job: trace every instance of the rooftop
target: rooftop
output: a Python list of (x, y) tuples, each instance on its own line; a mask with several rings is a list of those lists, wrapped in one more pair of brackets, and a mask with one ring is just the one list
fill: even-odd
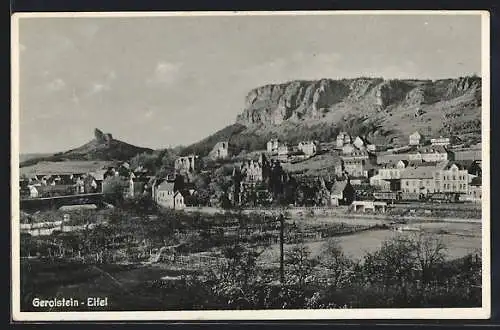
[(401, 179), (431, 179), (434, 177), (434, 173), (438, 170), (438, 166), (423, 166), (419, 167), (409, 167), (402, 171), (401, 175)]
[(348, 184), (348, 181), (346, 180), (342, 180), (344, 181), (337, 181), (332, 185), (331, 190), (331, 194), (333, 194), (337, 195), (343, 192)]

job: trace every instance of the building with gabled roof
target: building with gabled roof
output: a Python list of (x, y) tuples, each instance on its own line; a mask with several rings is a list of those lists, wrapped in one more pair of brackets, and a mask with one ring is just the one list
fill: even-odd
[(409, 157), (408, 159), (411, 161), (436, 162), (449, 160), (451, 158), (449, 152), (444, 146), (438, 145), (436, 146), (429, 146), (421, 147), (408, 153)]
[(421, 145), (423, 137), (422, 136), (418, 131), (416, 131), (410, 135), (409, 138), (409, 145), (412, 146), (416, 146)]
[(335, 181), (332, 186), (330, 190), (330, 202), (332, 206), (347, 205), (351, 204), (354, 200), (355, 195), (355, 191), (351, 184), (349, 180), (343, 180), (341, 181)]
[(370, 153), (365, 150), (355, 150), (348, 154), (343, 154), (341, 157), (342, 162), (345, 173), (352, 177), (361, 177), (368, 178), (370, 175), (370, 171), (374, 170), (375, 168), (376, 159), (374, 155)]

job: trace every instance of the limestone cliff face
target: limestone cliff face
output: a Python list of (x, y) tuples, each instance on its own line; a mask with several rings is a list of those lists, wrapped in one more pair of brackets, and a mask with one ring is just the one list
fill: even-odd
[(273, 126), (279, 125), (285, 122), (297, 122), (322, 119), (340, 109), (351, 108), (358, 108), (367, 115), (399, 107), (417, 107), (453, 99), (466, 95), (470, 95), (476, 104), (480, 104), (481, 77), (466, 77), (454, 79), (446, 79), (434, 81), (428, 80), (386, 80), (378, 78), (365, 78), (334, 80), (326, 79), (314, 81), (293, 81), (286, 83), (259, 87), (250, 91), (245, 100), (245, 107), (243, 111), (237, 118), (236, 122), (243, 125), (250, 126), (254, 125)]

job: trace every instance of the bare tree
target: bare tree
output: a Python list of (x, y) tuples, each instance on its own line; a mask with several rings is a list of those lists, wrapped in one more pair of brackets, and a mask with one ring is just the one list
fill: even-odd
[(414, 250), (416, 261), (416, 268), (420, 273), (420, 280), (424, 283), (431, 282), (433, 273), (436, 269), (436, 266), (442, 263), (445, 258), (446, 247), (441, 236), (423, 232), (418, 232), (412, 235), (411, 239), (414, 246)]

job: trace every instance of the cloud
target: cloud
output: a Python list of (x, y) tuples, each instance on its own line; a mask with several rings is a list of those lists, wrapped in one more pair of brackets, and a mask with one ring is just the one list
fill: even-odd
[(60, 78), (56, 78), (47, 84), (47, 88), (51, 91), (59, 91), (65, 88), (66, 87), (66, 83)]
[(179, 73), (183, 63), (171, 63), (162, 61), (156, 64), (153, 74), (153, 76), (147, 80), (148, 83), (165, 84), (169, 84), (175, 81)]

